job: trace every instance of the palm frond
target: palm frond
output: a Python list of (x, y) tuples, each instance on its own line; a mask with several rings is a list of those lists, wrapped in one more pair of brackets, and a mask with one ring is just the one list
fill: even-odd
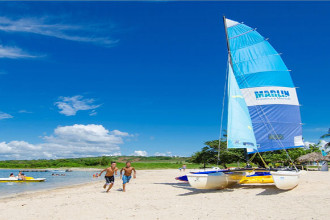
[(326, 134), (325, 134), (320, 137), (323, 138), (330, 137), (330, 133)]

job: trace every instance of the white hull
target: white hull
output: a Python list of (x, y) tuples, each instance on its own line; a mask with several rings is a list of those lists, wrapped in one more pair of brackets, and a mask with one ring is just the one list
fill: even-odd
[(0, 182), (42, 182), (46, 180), (46, 178), (37, 178), (35, 179), (30, 177), (25, 180), (19, 180), (15, 178), (0, 178)]
[(294, 171), (278, 171), (274, 172), (271, 172), (274, 182), (277, 188), (284, 190), (288, 190), (292, 189), (298, 185), (301, 173), (301, 171), (298, 172)]
[(201, 174), (187, 174), (188, 179), (189, 183), (193, 188), (200, 189), (222, 189), (230, 186), (238, 182), (243, 176), (243, 174), (226, 174), (222, 172), (215, 172), (217, 173)]

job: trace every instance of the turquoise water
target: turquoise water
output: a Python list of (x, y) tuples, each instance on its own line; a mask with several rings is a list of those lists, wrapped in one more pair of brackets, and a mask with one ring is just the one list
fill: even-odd
[[(11, 182), (7, 183), (0, 183), (0, 197), (3, 197), (20, 193), (39, 190), (51, 189), (66, 186), (77, 184), (94, 182), (99, 180), (103, 180), (103, 178), (95, 178), (91, 177), (97, 172), (93, 171), (75, 171), (71, 172), (58, 172), (59, 175), (64, 174), (66, 176), (52, 176), (52, 174), (57, 172), (25, 172), (25, 176), (30, 176), (36, 178), (46, 178), (46, 182), (24, 183), (15, 183)], [(9, 169), (11, 170), (0, 170), (0, 177), (3, 178), (9, 177), (10, 173), (14, 173), (15, 176), (17, 176), (19, 170)]]

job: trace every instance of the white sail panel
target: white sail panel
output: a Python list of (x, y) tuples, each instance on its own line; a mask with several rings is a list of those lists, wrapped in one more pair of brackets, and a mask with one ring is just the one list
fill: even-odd
[(295, 105), (299, 105), (299, 104), (295, 88), (281, 87), (255, 87), (253, 88), (249, 88), (241, 89), (242, 95), (244, 96), (247, 106), (266, 105), (274, 104)]
[(226, 19), (226, 21), (227, 27), (231, 27), (236, 25), (240, 23), (229, 19)]

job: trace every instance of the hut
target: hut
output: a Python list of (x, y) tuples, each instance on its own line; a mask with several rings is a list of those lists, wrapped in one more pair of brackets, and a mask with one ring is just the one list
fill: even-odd
[(314, 164), (314, 166), (316, 161), (318, 169), (319, 171), (319, 163), (320, 161), (324, 161), (326, 158), (322, 156), (322, 153), (320, 152), (313, 152), (302, 156), (298, 158), (297, 157), (297, 161), (301, 163), (305, 163), (306, 165), (306, 169), (309, 170), (308, 166), (313, 165), (313, 164), (310, 164), (310, 162), (314, 162)]
[(309, 162), (318, 162), (323, 160), (323, 156), (322, 156), (321, 152), (313, 152), (299, 157), (297, 160), (297, 161), (302, 163)]

